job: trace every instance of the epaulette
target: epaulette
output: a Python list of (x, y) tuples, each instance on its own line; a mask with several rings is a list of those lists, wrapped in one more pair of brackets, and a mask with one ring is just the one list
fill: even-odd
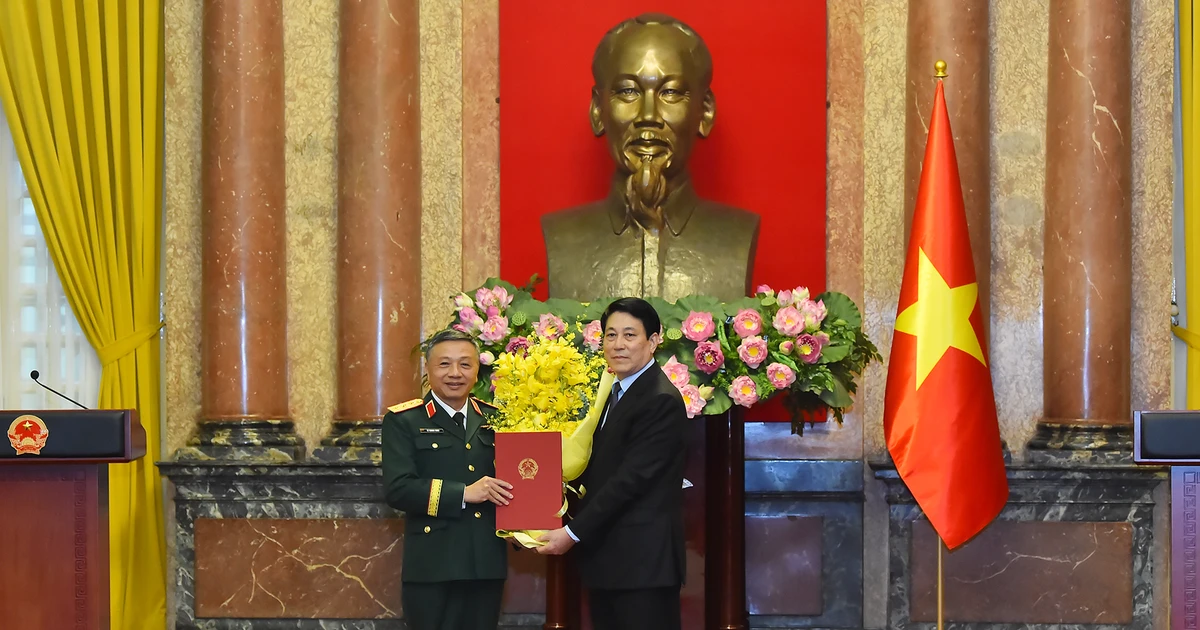
[(472, 395), (471, 399), (478, 402), (478, 403), (493, 409), (498, 409), (498, 406), (493, 403), (484, 400), (473, 396)]
[(421, 405), (423, 401), (421, 398), (416, 398), (405, 402), (388, 407), (388, 410), (394, 413), (398, 413), (412, 409)]

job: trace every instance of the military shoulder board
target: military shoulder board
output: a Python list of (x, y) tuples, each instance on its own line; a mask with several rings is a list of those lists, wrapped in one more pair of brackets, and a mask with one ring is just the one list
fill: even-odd
[(421, 398), (417, 398), (399, 404), (388, 407), (388, 410), (394, 413), (398, 413), (412, 409), (420, 406), (423, 402)]

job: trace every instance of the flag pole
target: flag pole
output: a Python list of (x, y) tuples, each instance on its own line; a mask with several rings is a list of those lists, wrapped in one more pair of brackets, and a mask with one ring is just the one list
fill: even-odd
[[(943, 559), (943, 541), (939, 533), (937, 540), (937, 630), (943, 630), (944, 600)], [(937, 60), (934, 65), (935, 72), (935, 76), (939, 81), (948, 76), (947, 71), (947, 63), (943, 60)]]
[(943, 596), (944, 590), (943, 571), (942, 554), (943, 542), (939, 534), (937, 542), (937, 630), (943, 630)]

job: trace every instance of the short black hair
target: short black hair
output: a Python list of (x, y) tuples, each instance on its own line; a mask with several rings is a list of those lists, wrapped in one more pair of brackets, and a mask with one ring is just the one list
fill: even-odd
[(625, 313), (639, 320), (643, 324), (647, 338), (656, 333), (660, 333), (662, 328), (660, 318), (657, 312), (651, 304), (643, 299), (635, 297), (627, 297), (616, 300), (609, 305), (602, 315), (600, 321), (602, 330), (606, 330), (609, 317), (615, 313)]
[(465, 341), (471, 343), (475, 348), (477, 353), (479, 350), (478, 341), (468, 333), (457, 330), (451, 328), (438, 331), (426, 340), (424, 350), (425, 359), (428, 360), (433, 347), (441, 343), (456, 341)]

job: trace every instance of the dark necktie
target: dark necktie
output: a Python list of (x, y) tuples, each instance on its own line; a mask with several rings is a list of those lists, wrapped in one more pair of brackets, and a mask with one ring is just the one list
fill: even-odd
[(457, 412), (452, 416), (452, 420), (459, 426), (466, 430), (465, 419), (465, 415), (461, 412)]
[(622, 389), (619, 381), (615, 381), (613, 385), (612, 391), (606, 405), (606, 411), (602, 417), (600, 429), (603, 429), (606, 424), (608, 415), (610, 414), (617, 403), (622, 391)]

